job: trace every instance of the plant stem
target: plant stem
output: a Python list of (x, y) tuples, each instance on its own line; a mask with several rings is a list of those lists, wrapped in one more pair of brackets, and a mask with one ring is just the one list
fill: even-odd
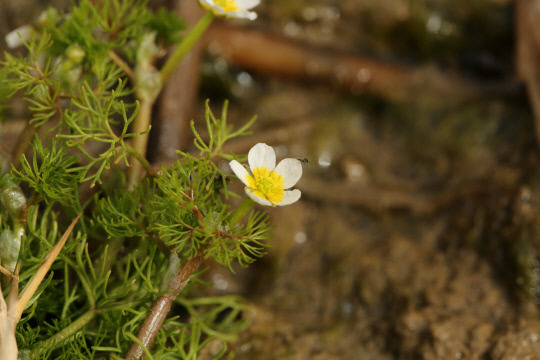
[[(167, 292), (158, 298), (154, 303), (150, 311), (146, 317), (137, 334), (137, 338), (144, 347), (148, 349), (152, 344), (156, 336), (163, 324), (175, 299), (188, 283), (192, 275), (198, 268), (202, 261), (203, 257), (199, 255), (188, 260), (172, 280), (167, 287)], [(138, 343), (134, 342), (126, 353), (125, 360), (140, 359), (143, 354), (143, 349)]]
[(151, 176), (155, 176), (154, 170), (152, 166), (148, 160), (137, 151), (136, 151), (132, 148), (130, 146), (126, 146), (127, 152), (135, 158), (141, 165), (147, 173), (147, 174)]
[(196, 42), (202, 35), (211, 23), (215, 16), (209, 11), (207, 11), (192, 28), (168, 59), (160, 71), (161, 83), (165, 84), (170, 77), (177, 66), (183, 58), (192, 48)]
[(36, 126), (28, 122), (23, 130), (19, 136), (16, 144), (12, 151), (11, 162), (13, 167), (19, 169), (21, 164), (20, 159), (21, 155), (24, 154), (30, 145), (32, 140), (35, 135), (37, 130)]
[[(191, 277), (200, 265), (203, 259), (202, 255), (198, 255), (187, 261), (167, 287), (167, 292), (158, 298), (154, 303), (150, 311), (147, 315), (137, 334), (138, 342), (133, 342), (125, 356), (125, 360), (141, 359), (144, 352), (143, 347), (149, 349), (158, 333), (166, 318), (175, 299), (188, 283)], [(242, 202), (231, 214), (228, 219), (228, 223), (230, 227), (234, 227), (249, 211), (254, 206), (255, 202), (247, 196)]]
[(52, 347), (56, 348), (56, 347), (61, 345), (65, 341), (86, 325), (97, 315), (98, 311), (94, 309), (90, 309), (69, 325), (51, 337), (46, 340), (36, 343), (32, 351), (33, 354), (35, 355), (43, 349), (48, 349)]
[(135, 157), (140, 160), (132, 163), (132, 167), (129, 169), (128, 176), (128, 189), (133, 189), (140, 180), (143, 168), (140, 159), (146, 157), (146, 153), (149, 134), (144, 132), (148, 130), (150, 126), (152, 109), (154, 101), (149, 99), (142, 99), (140, 102), (140, 108), (134, 123), (133, 132), (140, 134), (133, 138), (133, 143), (132, 143), (134, 152), (139, 154)]
[(247, 197), (246, 197), (238, 207), (229, 215), (228, 219), (228, 223), (231, 228), (237, 225), (238, 223), (247, 213), (254, 205), (255, 203), (251, 198)]
[[(194, 45), (211, 23), (215, 16), (210, 12), (206, 12), (194, 26), (168, 59), (159, 74), (162, 86), (169, 79), (175, 69), (184, 57)], [(139, 162), (134, 162), (129, 170), (128, 181), (128, 189), (133, 189), (140, 179), (142, 171), (142, 165), (140, 159), (146, 157), (146, 151), (149, 135), (146, 133), (136, 136), (133, 140), (133, 148), (138, 154)], [(145, 99), (139, 99), (141, 104), (139, 111), (133, 125), (133, 133), (142, 133), (148, 130), (150, 126), (152, 109), (155, 99), (143, 98)]]
[(135, 78), (132, 70), (127, 63), (118, 56), (113, 50), (109, 50), (108, 53), (109, 57), (121, 68), (128, 77), (132, 80)]

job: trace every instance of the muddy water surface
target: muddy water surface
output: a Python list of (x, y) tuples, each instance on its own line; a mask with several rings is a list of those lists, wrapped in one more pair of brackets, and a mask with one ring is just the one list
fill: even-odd
[[(276, 147), (279, 156), (308, 157), (299, 187), (303, 192), (302, 200), (293, 206), (271, 210), (276, 236), (269, 255), (241, 274), (240, 280), (230, 279), (253, 306), (248, 316), (254, 324), (234, 346), (238, 359), (531, 359), (540, 357), (540, 330), (537, 307), (540, 281), (538, 261), (539, 161), (531, 114), (524, 92), (511, 90), (496, 94), (479, 92), (472, 97), (460, 97), (459, 88), (438, 93), (443, 85), (426, 80), (423, 88), (403, 102), (388, 101), (383, 94), (351, 93), (327, 84), (301, 84), (284, 80), (269, 80), (262, 74), (247, 73), (253, 81), (239, 93), (234, 76), (245, 77), (244, 70), (232, 67), (233, 117), (241, 120), (256, 112), (260, 118), (253, 136), (234, 145), (245, 152), (253, 142), (264, 141)], [(508, 1), (482, 1), (456, 8), (448, 2), (335, 2), (327, 1), (286, 7), (281, 1), (269, 2), (260, 17), (277, 32), (318, 45), (331, 46), (353, 52), (366, 49), (380, 58), (401, 59), (426, 74), (435, 66), (478, 84), (494, 81), (504, 85), (511, 76), (511, 15)], [(473, 29), (483, 29), (480, 34), (467, 35)], [(493, 33), (484, 27), (491, 23)]]

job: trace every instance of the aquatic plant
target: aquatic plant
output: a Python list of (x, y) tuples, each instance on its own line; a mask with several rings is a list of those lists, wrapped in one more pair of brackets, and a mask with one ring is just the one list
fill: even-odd
[[(81, 0), (66, 13), (50, 8), (35, 23), (13, 31), (6, 39), (11, 47), (25, 46), (25, 56), (6, 54), (0, 68), (2, 105), (16, 93), (23, 92), (31, 115), (10, 155), (1, 157), (0, 202), (0, 359), (15, 359), (146, 358), (161, 359), (196, 359), (211, 342), (215, 359), (231, 356), (226, 346), (249, 324), (242, 314), (247, 307), (238, 296), (196, 296), (190, 291), (209, 260), (232, 269), (237, 263), (244, 267), (263, 255), (271, 234), (267, 214), (253, 207), (254, 202), (282, 205), (298, 200), (299, 190), (287, 191), (301, 176), (301, 166), (290, 159), (275, 167), (268, 159), (274, 152), (267, 145), (257, 144), (248, 157), (254, 176), (240, 178), (248, 187), (248, 197), (235, 209), (231, 198), (240, 197), (229, 190), (230, 175), (215, 164), (219, 161), (229, 161), (237, 174), (243, 175), (240, 163), (246, 156), (224, 152), (224, 142), (246, 134), (255, 117), (236, 130), (227, 123), (227, 101), (217, 117), (206, 102), (205, 123), (208, 136), (202, 137), (191, 122), (197, 154), (177, 151), (177, 161), (156, 171), (146, 158), (146, 148), (151, 125), (153, 104), (178, 64), (216, 16), (256, 18), (250, 10), (259, 1), (201, 1), (209, 10), (185, 36), (183, 22), (167, 10), (150, 11), (143, 0)], [(159, 69), (158, 61), (172, 44), (177, 46)], [(168, 314), (173, 304), (182, 309), (182, 315)], [(262, 185), (265, 180), (274, 181), (270, 193)]]

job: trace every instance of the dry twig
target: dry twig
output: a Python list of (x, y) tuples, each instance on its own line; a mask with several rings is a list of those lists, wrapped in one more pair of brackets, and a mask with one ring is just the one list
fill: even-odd
[(6, 300), (3, 295), (0, 288), (0, 359), (5, 360), (15, 360), (19, 357), (15, 335), (15, 329), (18, 322), (19, 321), (26, 306), (36, 291), (65, 244), (82, 213), (80, 213), (72, 222), (59, 241), (47, 255), (45, 259), (21, 295), (18, 298), (18, 265), (14, 275), (9, 275), (12, 279), (11, 286)]

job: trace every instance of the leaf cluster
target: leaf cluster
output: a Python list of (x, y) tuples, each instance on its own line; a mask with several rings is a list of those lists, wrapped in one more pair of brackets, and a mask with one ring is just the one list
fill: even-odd
[(201, 150), (198, 158), (188, 153), (179, 152), (181, 158), (168, 168), (162, 167), (157, 177), (141, 183), (133, 192), (117, 192), (101, 199), (96, 203), (95, 221), (109, 237), (136, 237), (145, 236), (152, 240), (159, 239), (159, 243), (186, 259), (202, 255), (232, 269), (232, 265), (237, 262), (245, 266), (264, 254), (265, 242), (270, 236), (268, 220), (262, 212), (252, 211), (245, 224), (229, 227), (228, 222), (230, 211), (227, 200), (232, 194), (228, 189), (228, 176), (210, 159), (214, 157), (227, 158), (232, 155), (224, 154), (222, 147), (226, 139), (244, 134), (246, 127), (236, 131), (226, 124), (226, 112), (220, 119), (216, 118), (207, 103), (206, 116), (210, 137), (206, 143), (197, 132), (194, 140)]
[(24, 182), (30, 187), (43, 199), (48, 203), (55, 202), (67, 206), (77, 206), (79, 193), (78, 186), (79, 184), (77, 170), (74, 166), (78, 163), (78, 159), (68, 153), (65, 144), (60, 145), (58, 139), (52, 139), (45, 147), (40, 139), (37, 136), (32, 144), (33, 150), (33, 156), (30, 163), (24, 154), (22, 157), (22, 168), (20, 171), (15, 168), (12, 169), (12, 173), (20, 182)]
[[(76, 149), (82, 161), (77, 170), (80, 182), (90, 181), (90, 187), (102, 182), (103, 173), (119, 162), (129, 166), (127, 158), (132, 151), (124, 140), (140, 134), (130, 132), (130, 126), (137, 114), (139, 106), (133, 99), (133, 84), (124, 66), (137, 64), (137, 48), (144, 35), (151, 31), (157, 32), (157, 41), (167, 44), (180, 39), (179, 34), (184, 28), (182, 21), (173, 14), (162, 9), (153, 14), (146, 6), (146, 1), (128, 1), (122, 0), (100, 1), (83, 0), (67, 14), (50, 8), (31, 38), (24, 40), (28, 53), (26, 57), (5, 54), (0, 78), (5, 80), (0, 99), (10, 97), (18, 91), (23, 91), (33, 117), (30, 122), (36, 131), (46, 124), (54, 125), (47, 131), (52, 132), (68, 147)], [(99, 147), (98, 155), (88, 149)]]
[(136, 63), (135, 53), (132, 45), (139, 43), (144, 34), (154, 31), (158, 40), (167, 45), (179, 42), (185, 26), (184, 22), (173, 13), (161, 8), (154, 12), (150, 11), (147, 6), (147, 0), (124, 1), (120, 0), (99, 1), (82, 0), (68, 13), (61, 13), (51, 8), (46, 14), (46, 20), (43, 25), (45, 31), (50, 33), (55, 44), (51, 54), (61, 57), (72, 44), (78, 44), (89, 56), (85, 59), (85, 63), (91, 66), (96, 57), (102, 57), (108, 50), (113, 50), (127, 56), (128, 61)]

